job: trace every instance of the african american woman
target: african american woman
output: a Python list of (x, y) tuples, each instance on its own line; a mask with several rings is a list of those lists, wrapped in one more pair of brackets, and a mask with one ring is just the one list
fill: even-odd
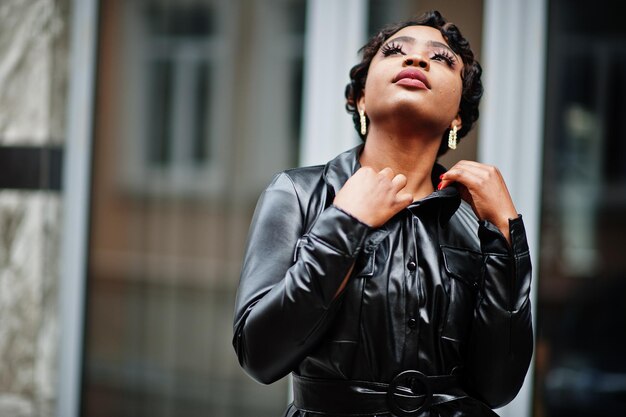
[(436, 160), (465, 136), (477, 119), (482, 90), (480, 65), (459, 29), (434, 11), (417, 18), (385, 27), (362, 48), (363, 60), (351, 69), (345, 104), (364, 143), (323, 165), (291, 169), (277, 174), (259, 199), (251, 225), (236, 303), (233, 343), (241, 365), (255, 380), (268, 384), (292, 373), (294, 401), (286, 410), (285, 416), (422, 416), (494, 416), (492, 409), (511, 402), (521, 387), (532, 355), (533, 343), (530, 299), (531, 266), (524, 226), (497, 167), (463, 160), (446, 171)]

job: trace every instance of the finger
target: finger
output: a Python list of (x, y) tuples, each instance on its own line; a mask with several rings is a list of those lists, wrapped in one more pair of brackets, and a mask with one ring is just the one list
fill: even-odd
[(368, 166), (363, 166), (357, 170), (357, 173), (361, 173), (367, 175), (372, 174), (376, 174), (376, 171), (372, 168)]
[(472, 173), (477, 176), (485, 178), (489, 177), (488, 176), (488, 171), (482, 164), (474, 163), (470, 163), (473, 161), (459, 161), (458, 163), (445, 173), (442, 176), (443, 179), (449, 179), (449, 174), (456, 171), (461, 170)]
[(469, 166), (482, 167), (487, 165), (476, 161), (468, 160), (461, 160), (457, 162), (456, 165), (465, 166)]
[(473, 200), (471, 194), (468, 190), (466, 186), (459, 184), (457, 188), (462, 199), (467, 202), (471, 205), (473, 209), (475, 209)]
[(409, 205), (413, 202), (413, 198), (412, 194), (404, 192), (399, 192), (396, 196), (396, 200), (397, 204), (403, 206), (401, 207), (405, 207)]
[(469, 189), (478, 187), (484, 182), (484, 178), (481, 175), (466, 168), (461, 167), (457, 167), (452, 169), (447, 172), (442, 176), (442, 180), (440, 184), (440, 189), (444, 188), (448, 186), (453, 182), (457, 182), (464, 185)]
[[(452, 169), (457, 168), (461, 168), (467, 170), (488, 180), (491, 178), (500, 178), (502, 177), (497, 167), (491, 165), (479, 163), (474, 161), (462, 160), (457, 163)], [(445, 179), (445, 172), (443, 176)]]
[(397, 174), (392, 180), (392, 185), (395, 190), (399, 190), (403, 189), (406, 185), (407, 183), (407, 179), (405, 175), (401, 174)]
[(440, 184), (439, 183), (438, 189), (442, 189), (450, 185), (451, 183), (456, 182), (460, 183), (466, 186), (470, 190), (479, 188), (483, 186), (485, 182), (485, 178), (481, 175), (473, 170), (466, 169), (466, 168), (457, 167), (452, 169), (445, 173)]
[(387, 178), (387, 179), (392, 180), (394, 176), (394, 173), (392, 169), (388, 167), (385, 167), (387, 168), (383, 168), (380, 172), (379, 170), (379, 175), (380, 175)]

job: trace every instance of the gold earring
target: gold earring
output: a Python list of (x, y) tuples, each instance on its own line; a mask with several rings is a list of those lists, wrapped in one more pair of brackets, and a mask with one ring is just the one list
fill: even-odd
[(366, 121), (365, 112), (363, 109), (359, 109), (360, 123), (360, 132), (362, 136), (365, 136), (367, 133), (367, 125)]
[(457, 147), (457, 127), (455, 124), (452, 129), (449, 131), (448, 142), (448, 147), (454, 151)]

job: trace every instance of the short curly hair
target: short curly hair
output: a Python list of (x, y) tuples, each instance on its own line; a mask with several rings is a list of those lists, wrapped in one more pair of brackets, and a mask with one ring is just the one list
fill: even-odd
[[(350, 82), (345, 88), (346, 106), (347, 111), (352, 114), (354, 125), (363, 142), (367, 136), (360, 133), (360, 120), (357, 107), (358, 100), (362, 97), (371, 61), (385, 41), (401, 29), (410, 26), (429, 26), (439, 30), (451, 49), (460, 56), (464, 64), (461, 76), (463, 85), (459, 114), (462, 121), (462, 126), (458, 133), (458, 139), (462, 138), (468, 133), (479, 116), (479, 103), (483, 93), (483, 88), (481, 80), (482, 68), (476, 59), (467, 39), (463, 37), (456, 25), (446, 21), (438, 11), (429, 11), (419, 17), (385, 26), (364, 45), (359, 51), (362, 55), (362, 61), (350, 69)], [(443, 155), (447, 150), (447, 137), (449, 129), (447, 129), (442, 138), (442, 142), (438, 152), (438, 156)]]

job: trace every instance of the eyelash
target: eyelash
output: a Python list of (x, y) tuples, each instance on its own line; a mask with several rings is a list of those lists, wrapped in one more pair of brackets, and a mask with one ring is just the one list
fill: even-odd
[(443, 50), (435, 53), (431, 58), (431, 59), (440, 60), (444, 61), (448, 66), (453, 67), (456, 61), (455, 58), (447, 51)]
[(392, 43), (385, 44), (381, 49), (382, 54), (386, 57), (391, 55), (394, 54), (400, 54), (405, 55), (401, 45), (394, 42), (390, 42)]
[[(386, 44), (381, 48), (381, 52), (385, 57), (396, 54), (407, 55), (402, 49), (402, 45), (392, 42), (392, 43)], [(455, 58), (447, 51), (442, 50), (436, 52), (430, 59), (441, 61), (445, 62), (448, 66), (453, 67), (456, 62)]]

